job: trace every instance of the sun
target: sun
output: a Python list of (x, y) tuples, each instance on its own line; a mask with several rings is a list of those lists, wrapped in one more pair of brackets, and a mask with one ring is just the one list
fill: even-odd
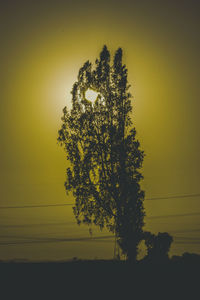
[(93, 102), (97, 99), (98, 93), (95, 91), (91, 89), (87, 89), (85, 93), (85, 98), (90, 101)]

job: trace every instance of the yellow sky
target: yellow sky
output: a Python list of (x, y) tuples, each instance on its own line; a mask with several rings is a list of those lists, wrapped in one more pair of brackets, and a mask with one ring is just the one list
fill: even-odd
[[(36, 3), (32, 1), (13, 1), (1, 5), (1, 71), (0, 130), (1, 138), (0, 173), (1, 183), (0, 206), (15, 206), (66, 203), (73, 203), (72, 197), (66, 196), (64, 188), (65, 172), (67, 164), (64, 151), (56, 144), (57, 132), (61, 123), (62, 110), (65, 105), (70, 106), (70, 91), (80, 68), (86, 60), (94, 61), (105, 43), (113, 55), (118, 46), (124, 49), (124, 60), (129, 72), (129, 81), (132, 86), (131, 90), (134, 97), (133, 106), (133, 118), (141, 145), (146, 154), (143, 173), (145, 178), (143, 184), (147, 198), (194, 194), (200, 193), (199, 182), (200, 177), (199, 164), (200, 137), (199, 130), (199, 77), (199, 20), (197, 3), (193, 1), (78, 1), (72, 5), (70, 1), (44, 1)], [(113, 241), (109, 240), (65, 242), (59, 241), (50, 244), (49, 238), (64, 238), (89, 237), (88, 229), (75, 224), (71, 206), (21, 209), (0, 209), (0, 259), (22, 258), (31, 259), (63, 259), (75, 256), (83, 258), (111, 258), (113, 254)], [(153, 232), (164, 231), (170, 232), (176, 237), (170, 254), (180, 254), (187, 251), (200, 253), (200, 228), (199, 215), (146, 219), (147, 228)], [(147, 217), (196, 213), (200, 212), (200, 197), (185, 198), (145, 201)], [(40, 243), (38, 239), (46, 239), (47, 243)], [(31, 242), (26, 244), (18, 244), (25, 241)], [(106, 233), (96, 233), (102, 235)]]

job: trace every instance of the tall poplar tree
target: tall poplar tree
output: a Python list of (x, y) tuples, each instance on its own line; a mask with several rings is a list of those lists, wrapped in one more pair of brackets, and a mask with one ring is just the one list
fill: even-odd
[[(65, 185), (66, 191), (72, 191), (75, 199), (75, 203), (73, 210), (78, 223), (94, 224), (102, 228), (107, 227), (111, 232), (115, 233), (118, 245), (129, 261), (135, 261), (138, 250), (138, 245), (143, 236), (142, 228), (144, 224), (144, 209), (143, 205), (144, 193), (141, 189), (140, 185), (140, 181), (143, 177), (140, 171), (145, 153), (140, 148), (140, 144), (136, 137), (136, 130), (132, 123), (131, 116), (132, 109), (131, 100), (131, 95), (129, 91), (130, 86), (127, 80), (127, 68), (122, 62), (122, 49), (120, 48), (116, 51), (112, 63), (110, 60), (110, 53), (105, 45), (99, 57), (96, 61), (93, 69), (92, 64), (88, 61), (80, 68), (77, 80), (73, 85), (72, 94), (72, 107), (70, 111), (65, 107), (63, 110), (62, 126), (59, 132), (58, 140), (64, 148), (71, 166), (67, 168)], [(86, 98), (86, 93), (88, 89), (92, 90), (97, 92), (97, 98), (93, 103)]]

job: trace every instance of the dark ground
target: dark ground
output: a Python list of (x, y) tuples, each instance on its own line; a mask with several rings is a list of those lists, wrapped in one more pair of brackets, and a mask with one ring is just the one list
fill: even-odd
[(159, 263), (141, 262), (131, 266), (122, 261), (106, 261), (102, 260), (84, 261), (56, 262), (32, 263), (12, 262), (0, 263), (0, 285), (1, 287), (0, 294), (3, 295), (0, 299), (21, 299), (22, 297), (26, 299), (47, 299), (51, 297), (51, 299), (101, 299), (119, 299), (178, 299), (200, 299), (200, 256), (193, 256), (183, 258), (177, 257), (167, 263)]

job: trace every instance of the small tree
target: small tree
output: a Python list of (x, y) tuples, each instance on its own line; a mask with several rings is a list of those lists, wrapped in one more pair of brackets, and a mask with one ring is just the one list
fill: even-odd
[(168, 260), (169, 256), (168, 255), (173, 238), (166, 232), (160, 233), (160, 232), (156, 235), (153, 234), (149, 232), (145, 232), (144, 235), (145, 243), (147, 247), (147, 259), (149, 259), (151, 261), (156, 261), (161, 262), (159, 261), (164, 261)]
[[(141, 152), (139, 142), (136, 138), (136, 129), (132, 126), (131, 115), (132, 108), (131, 103), (131, 96), (127, 79), (127, 70), (126, 66), (122, 64), (122, 49), (120, 48), (115, 52), (113, 63), (110, 63), (110, 54), (105, 45), (100, 54), (100, 58), (96, 60), (94, 70), (88, 60), (79, 71), (77, 82), (74, 83), (72, 91), (72, 107), (69, 113), (66, 107), (63, 109), (62, 127), (59, 133), (58, 141), (64, 146), (68, 159), (72, 165), (67, 170), (67, 175), (65, 187), (68, 192), (72, 190), (75, 198), (75, 205), (73, 208), (78, 224), (82, 223), (98, 225), (101, 229), (106, 226), (112, 232), (116, 234), (117, 241), (122, 251), (130, 261), (135, 261), (138, 249), (138, 245), (142, 237), (142, 228), (144, 224), (144, 210), (143, 206), (144, 194), (140, 187), (140, 180), (143, 178), (139, 170), (141, 169), (144, 156), (143, 150)], [(99, 94), (93, 103), (86, 98), (86, 92), (89, 88)]]

